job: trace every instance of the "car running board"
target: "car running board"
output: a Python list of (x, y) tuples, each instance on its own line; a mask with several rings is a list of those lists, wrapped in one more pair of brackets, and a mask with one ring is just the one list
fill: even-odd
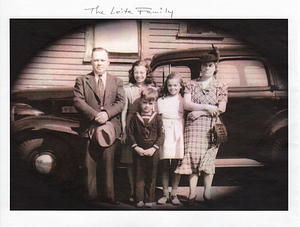
[(252, 159), (242, 158), (235, 158), (231, 159), (216, 159), (215, 166), (218, 167), (260, 167), (264, 166), (263, 164), (257, 161)]

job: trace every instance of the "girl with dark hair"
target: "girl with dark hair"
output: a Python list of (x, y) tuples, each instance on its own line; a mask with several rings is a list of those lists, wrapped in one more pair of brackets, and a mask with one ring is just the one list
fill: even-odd
[(140, 111), (140, 99), (141, 93), (145, 88), (150, 87), (156, 87), (151, 73), (151, 69), (147, 62), (143, 60), (139, 60), (134, 62), (129, 72), (129, 84), (126, 86), (124, 86), (125, 92), (125, 106), (122, 112), (122, 117), (121, 117), (123, 133), (122, 138), (122, 145), (123, 143), (121, 154), (121, 158), (120, 162), (127, 165), (127, 171), (130, 185), (131, 189), (130, 196), (129, 198), (130, 202), (134, 202), (134, 184), (133, 161), (133, 153), (131, 146), (128, 145), (127, 138), (128, 130), (128, 126), (132, 117), (135, 113)]

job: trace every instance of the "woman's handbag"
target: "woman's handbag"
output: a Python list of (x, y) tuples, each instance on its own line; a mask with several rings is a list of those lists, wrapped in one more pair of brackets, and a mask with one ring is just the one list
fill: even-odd
[(218, 116), (216, 116), (216, 119), (213, 124), (214, 124), (212, 132), (212, 142), (216, 144), (218, 144), (226, 142), (228, 138), (227, 130), (225, 125), (224, 124)]

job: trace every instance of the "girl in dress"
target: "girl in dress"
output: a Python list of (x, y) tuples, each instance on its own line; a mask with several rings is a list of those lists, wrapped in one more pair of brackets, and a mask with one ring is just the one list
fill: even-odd
[(140, 111), (140, 101), (141, 91), (150, 86), (155, 88), (155, 83), (152, 77), (151, 71), (150, 67), (146, 61), (142, 60), (137, 60), (139, 61), (134, 62), (131, 69), (129, 71), (129, 82), (128, 86), (124, 86), (125, 92), (125, 106), (122, 112), (121, 118), (122, 124), (123, 135), (121, 140), (123, 145), (122, 147), (121, 156), (120, 162), (127, 165), (127, 171), (131, 190), (129, 198), (130, 202), (134, 202), (134, 187), (133, 158), (132, 147), (128, 144), (127, 139), (128, 128), (130, 121), (132, 117), (135, 113)]
[(165, 132), (165, 138), (163, 146), (160, 153), (160, 157), (162, 166), (162, 175), (163, 197), (158, 200), (157, 204), (164, 204), (170, 200), (169, 195), (169, 172), (171, 169), (172, 177), (172, 183), (171, 200), (172, 204), (177, 205), (181, 203), (177, 197), (177, 190), (180, 179), (180, 175), (174, 173), (180, 159), (183, 159), (184, 151), (183, 133), (184, 121), (183, 117), (184, 113), (183, 100), (183, 83), (182, 79), (179, 74), (170, 74), (167, 78), (165, 84), (164, 90), (165, 96), (158, 99), (157, 106), (158, 104), (158, 111), (162, 116), (163, 123)]
[(211, 52), (201, 57), (201, 67), (199, 79), (189, 81), (186, 85), (184, 97), (185, 109), (191, 112), (187, 116), (184, 133), (185, 153), (183, 160), (179, 164), (175, 172), (179, 174), (189, 174), (189, 190), (190, 188), (187, 206), (193, 206), (196, 200), (196, 191), (198, 179), (201, 173), (203, 173), (204, 185), (204, 190), (203, 197), (205, 202), (211, 202), (211, 187), (215, 171), (215, 160), (218, 150), (219, 144), (213, 144), (211, 134), (213, 126), (213, 123), (218, 115), (225, 112), (227, 103), (227, 97), (228, 93), (227, 89), (227, 85), (216, 80), (214, 76), (217, 72), (217, 65), (219, 57), (219, 52), (215, 49)]

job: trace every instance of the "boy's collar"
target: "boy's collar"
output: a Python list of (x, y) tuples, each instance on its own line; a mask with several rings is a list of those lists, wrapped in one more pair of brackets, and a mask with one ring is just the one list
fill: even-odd
[[(136, 112), (138, 118), (141, 123), (145, 126), (145, 124), (142, 116), (145, 116), (140, 114), (142, 113)], [(157, 114), (157, 112), (153, 111), (151, 115), (149, 115), (150, 117), (148, 123), (150, 123)]]
[(143, 114), (142, 110), (140, 113), (140, 115), (145, 116), (151, 116), (152, 115), (154, 111), (152, 110), (151, 112)]

